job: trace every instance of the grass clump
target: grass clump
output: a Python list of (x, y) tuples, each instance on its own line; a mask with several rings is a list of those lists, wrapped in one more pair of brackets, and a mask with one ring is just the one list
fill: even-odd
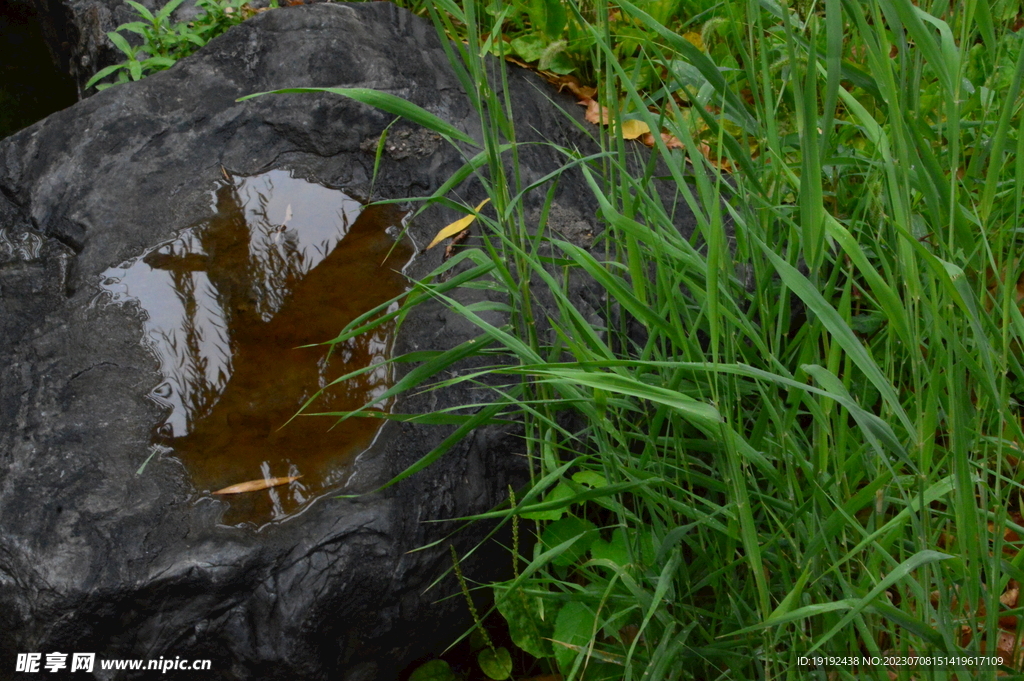
[[(169, 68), (180, 59), (189, 56), (212, 39), (257, 13), (245, 0), (198, 0), (194, 3), (199, 13), (193, 21), (171, 24), (171, 15), (185, 0), (171, 0), (155, 14), (141, 4), (132, 0), (124, 0), (138, 15), (139, 20), (123, 24), (107, 35), (116, 48), (126, 56), (125, 61), (99, 70), (85, 85), (86, 90), (94, 85), (99, 91), (117, 84), (139, 80), (146, 75)], [(130, 33), (139, 37), (130, 42), (126, 35)], [(115, 79), (105, 82), (101, 81), (116, 75)], [(278, 6), (275, 0), (270, 7)]]
[[(478, 324), (489, 348), (499, 348), (516, 363), (492, 369), (505, 380), (488, 415), (521, 418), (534, 479), (515, 506), (489, 515), (531, 523), (521, 575), (494, 590), (515, 642), (541, 660), (530, 673), (558, 671), (565, 679), (799, 678), (816, 673), (799, 658), (812, 655), (985, 654), (990, 661), (926, 667), (870, 665), (829, 669), (837, 678), (987, 675), (1021, 669), (1018, 601), (1020, 512), (1022, 264), (1019, 254), (1024, 162), (1020, 90), (1024, 62), (1015, 28), (1019, 8), (973, 3), (919, 7), (907, 0), (797, 4), (731, 3), (708, 8), (699, 45), (638, 4), (621, 0), (588, 8), (569, 3), (563, 7), (594, 40), (593, 72), (614, 116), (630, 115), (667, 134), (654, 140), (676, 195), (655, 194), (652, 160), (646, 173), (630, 172), (626, 142), (603, 134), (604, 153), (584, 160), (564, 148), (566, 163), (582, 163), (604, 228), (602, 248), (583, 250), (526, 221), (515, 177), (501, 161), (503, 145), (516, 144), (508, 110), (485, 85), (481, 60), (506, 25), (476, 4), (438, 3), (433, 15), (445, 31), (466, 33), (455, 60), (485, 122), (483, 181), (498, 218), (478, 217), (487, 227), (487, 246), (465, 254), (509, 300), (509, 325), (496, 328), (450, 298), (448, 303)], [(545, 264), (554, 261), (589, 278), (607, 292), (606, 329), (591, 329)], [(549, 288), (554, 335), (538, 338), (532, 285)], [(694, 235), (679, 234), (666, 207), (673, 200), (690, 208), (698, 222)], [(627, 64), (612, 28), (620, 20), (644, 36)], [(567, 407), (584, 416), (585, 428), (569, 430), (560, 415)]]

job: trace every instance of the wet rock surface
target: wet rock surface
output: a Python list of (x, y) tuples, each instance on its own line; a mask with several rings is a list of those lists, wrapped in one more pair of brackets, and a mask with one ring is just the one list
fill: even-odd
[[(458, 590), (451, 582), (422, 593), (449, 565), (447, 547), (408, 553), (448, 534), (453, 524), (425, 522), (488, 510), (504, 498), (507, 483), (523, 474), (522, 445), (514, 431), (480, 429), (437, 464), (384, 492), (346, 500), (323, 496), (296, 515), (260, 526), (224, 524), (225, 502), (200, 489), (176, 456), (153, 448), (155, 430), (169, 411), (148, 396), (163, 380), (158, 359), (143, 341), (146, 320), (129, 305), (112, 304), (101, 296), (100, 276), (114, 266), (137, 259), (211, 216), (210, 195), (229, 177), (249, 177), (276, 170), (365, 199), (373, 174), (374, 154), (364, 148), (394, 117), (340, 96), (293, 93), (236, 102), (243, 95), (284, 87), (331, 86), (372, 88), (403, 96), (478, 138), (480, 128), (430, 24), (386, 3), (295, 7), (267, 12), (231, 31), (168, 71), (99, 93), (0, 142), (0, 660), (11, 661), (17, 652), (97, 652), (101, 658), (210, 658), (209, 679), (393, 679), (406, 663), (449, 640), (466, 622), (462, 600), (435, 601)], [(386, 148), (373, 188), (374, 199), (428, 195), (462, 166), (460, 151), (403, 121), (392, 127), (394, 149)], [(337, 492), (371, 491), (438, 445), (451, 429), (387, 423)], [(586, 143), (553, 107), (536, 77), (516, 70), (509, 75), (521, 140), (544, 138), (567, 147)], [(407, 319), (396, 339), (394, 352), (448, 348), (477, 335), (474, 326), (438, 305), (426, 305)], [(594, 209), (580, 180), (563, 180), (555, 204), (567, 232), (589, 241)], [(485, 399), (466, 388), (401, 398), (393, 411), (415, 413)], [(548, 147), (532, 144), (519, 153), (525, 183), (560, 167), (563, 158)], [(417, 249), (461, 213), (434, 206), (409, 224)], [(509, 569), (507, 553), (482, 551), (464, 569), (485, 580)], [(416, 279), (438, 266), (444, 249), (418, 254), (405, 272)], [(461, 554), (477, 543), (487, 528), (475, 527), (454, 539)], [(473, 206), (484, 196), (471, 182), (453, 195)], [(544, 200), (543, 190), (528, 205), (534, 213)]]

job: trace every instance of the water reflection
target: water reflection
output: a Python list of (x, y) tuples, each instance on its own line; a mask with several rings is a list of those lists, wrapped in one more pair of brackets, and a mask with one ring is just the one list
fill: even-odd
[[(330, 353), (324, 347), (298, 348), (332, 338), (353, 318), (403, 291), (406, 283), (399, 271), (411, 256), (411, 249), (394, 243), (384, 230), (401, 224), (402, 213), (388, 207), (364, 207), (341, 192), (291, 177), (285, 170), (225, 183), (215, 191), (214, 217), (192, 227), (134, 261), (105, 272), (102, 287), (117, 301), (135, 300), (145, 313), (146, 336), (159, 360), (165, 381), (153, 391), (153, 398), (171, 410), (159, 434), (185, 462), (198, 489), (212, 491), (241, 481), (269, 477), (304, 476), (291, 485), (227, 498), (231, 506), (224, 522), (263, 521), (293, 512), (311, 498), (343, 481), (346, 463), (371, 443), (381, 422), (355, 418), (333, 427), (334, 418), (306, 416), (289, 421), (304, 402), (339, 376), (384, 360), (391, 340), (386, 329), (356, 339)], [(330, 412), (351, 410), (375, 399), (389, 387), (389, 375), (382, 367), (326, 390), (309, 411)]]

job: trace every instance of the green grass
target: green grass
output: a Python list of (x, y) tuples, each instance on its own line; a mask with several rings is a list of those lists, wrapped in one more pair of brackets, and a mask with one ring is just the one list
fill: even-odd
[[(480, 326), (480, 341), (422, 361), (394, 390), (436, 388), (439, 372), (466, 355), (501, 356), (490, 371), (495, 401), (470, 416), (436, 415), (434, 421), (458, 426), (420, 468), (480, 424), (499, 417), (520, 419), (533, 480), (512, 505), (488, 515), (516, 525), (515, 580), (492, 587), (515, 642), (539, 660), (527, 673), (560, 672), (567, 679), (889, 679), (882, 667), (837, 667), (832, 676), (797, 665), (799, 655), (992, 652), (1004, 618), (1020, 616), (1016, 603), (999, 600), (1022, 577), (1021, 426), (1021, 216), (1024, 212), (1024, 128), (1020, 92), (1024, 72), (1019, 1), (914, 4), (908, 0), (825, 0), (821, 2), (583, 1), (474, 4), (440, 0), (411, 6), (461, 42), (445, 44), (484, 126), (482, 146), (466, 170), (484, 184), (492, 203), (479, 219), (486, 243), (455, 256), (442, 269), (469, 262), (465, 274), (419, 282), (397, 317), (426, 298), (440, 299)], [(506, 50), (595, 84), (615, 117), (635, 117), (680, 139), (685, 150), (657, 144), (678, 201), (697, 216), (696, 234), (684, 239), (653, 189), (654, 159), (643, 174), (627, 171), (635, 146), (594, 127), (603, 152), (589, 159), (563, 148), (566, 164), (586, 172), (602, 237), (589, 252), (560, 240), (526, 217), (516, 165), (515, 102), (499, 101), (488, 86), (482, 55)], [(564, 291), (571, 270), (609, 292), (604, 329), (593, 329)], [(461, 285), (502, 291), (508, 324), (495, 328), (451, 294)], [(974, 678), (955, 666), (915, 669), (892, 667), (897, 678)], [(532, 286), (550, 289), (552, 335), (540, 335)], [(1018, 630), (1004, 629), (1007, 671), (1020, 669)], [(388, 109), (448, 133), (415, 110), (389, 102)], [(378, 322), (370, 313), (341, 333), (340, 341)]]
[[(509, 144), (516, 144), (508, 107), (485, 87), (480, 55), (501, 29), (530, 32), (531, 15), (501, 25), (478, 5), (441, 2), (427, 9), (445, 32), (468, 39), (452, 55), (484, 121), (482, 179), (497, 210), (482, 217), (489, 244), (471, 254), (483, 281), (507, 294), (509, 323), (497, 329), (448, 296), (448, 304), (477, 323), (490, 353), (500, 351), (515, 362), (492, 370), (505, 379), (488, 414), (522, 419), (534, 478), (514, 507), (492, 514), (518, 523), (524, 567), (514, 581), (494, 589), (515, 641), (569, 679), (826, 678), (796, 663), (800, 654), (977, 653), (996, 648), (1000, 618), (1019, 613), (998, 599), (1021, 574), (1021, 555), (1001, 529), (1020, 529), (1020, 335), (1024, 330), (1016, 288), (1024, 165), (1020, 88), (1024, 62), (1015, 33), (1019, 5), (973, 2), (922, 9), (905, 0), (808, 3), (788, 8), (769, 2), (708, 5), (699, 26), (655, 5), (622, 1), (585, 7), (564, 4), (568, 24), (592, 39), (587, 67), (615, 115), (632, 115), (679, 138), (685, 151), (660, 146), (680, 201), (697, 216), (697, 234), (684, 239), (652, 190), (652, 177), (626, 172), (630, 144), (600, 133), (605, 154), (583, 161), (603, 231), (601, 246), (588, 252), (561, 241), (525, 219)], [(594, 332), (563, 293), (566, 270), (578, 270), (608, 291), (607, 328)], [(557, 303), (553, 337), (537, 336), (529, 286), (547, 286)], [(899, 678), (953, 678), (956, 669), (892, 668)], [(566, 407), (585, 416), (582, 431), (563, 428)], [(888, 679), (883, 668), (860, 667), (857, 677)], [(1017, 648), (1016, 629), (1008, 629), (1001, 645)], [(701, 32), (704, 51), (679, 34)], [(832, 678), (854, 678), (847, 665)], [(626, 334), (630, 320), (645, 333)]]

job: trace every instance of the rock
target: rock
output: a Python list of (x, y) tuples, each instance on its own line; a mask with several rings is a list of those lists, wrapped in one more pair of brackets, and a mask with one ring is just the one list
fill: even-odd
[[(375, 154), (364, 149), (395, 117), (332, 94), (289, 94), (236, 102), (243, 95), (284, 87), (335, 86), (375, 88), (407, 98), (476, 137), (481, 128), (430, 24), (387, 3), (293, 7), (265, 13), (229, 32), (168, 71), (99, 93), (0, 142), (0, 657), (7, 661), (24, 652), (96, 652), (99, 659), (211, 659), (210, 679), (392, 679), (410, 661), (445, 643), (466, 624), (466, 606), (459, 598), (436, 601), (459, 590), (450, 579), (426, 590), (450, 565), (445, 541), (452, 524), (426, 522), (485, 511), (504, 499), (507, 483), (523, 480), (522, 445), (513, 429), (480, 428), (434, 465), (382, 493), (344, 500), (322, 495), (297, 513), (269, 523), (224, 523), (226, 501), (212, 496), (173, 453), (177, 440), (157, 431), (172, 409), (155, 397), (168, 381), (144, 336), (160, 320), (142, 314), (130, 298), (115, 305), (102, 276), (144, 261), (156, 271), (203, 273), (212, 282), (211, 196), (223, 215), (240, 178), (286, 171), (311, 187), (342, 187), (349, 196), (369, 196)], [(463, 152), (401, 120), (373, 183), (373, 197), (399, 199), (431, 193), (461, 166)], [(331, 491), (369, 492), (436, 447), (452, 428), (390, 423)], [(554, 109), (537, 77), (518, 70), (508, 73), (520, 137), (585, 148), (586, 140)], [(407, 318), (395, 342), (395, 352), (450, 348), (477, 335), (472, 324), (431, 303)], [(594, 210), (578, 176), (563, 180), (554, 205), (567, 233), (589, 241)], [(453, 388), (399, 399), (394, 412), (414, 413), (484, 400), (483, 392)], [(520, 152), (524, 182), (560, 167), (562, 158), (549, 147), (533, 145)], [(459, 212), (435, 205), (408, 224), (419, 248)], [(508, 569), (509, 556), (486, 545), (464, 569), (477, 580), (498, 577)], [(419, 254), (405, 272), (419, 278), (440, 264), (443, 248)], [(479, 524), (453, 537), (461, 555), (482, 540), (488, 528)], [(481, 188), (470, 181), (451, 195), (472, 206), (484, 198)], [(266, 238), (293, 254), (286, 218)], [(184, 254), (174, 249), (192, 237), (204, 246)], [(261, 329), (266, 316), (249, 312), (249, 325)], [(543, 189), (527, 203), (535, 212), (545, 197)], [(409, 553), (436, 540), (437, 548)], [(95, 678), (115, 678), (97, 667)]]

